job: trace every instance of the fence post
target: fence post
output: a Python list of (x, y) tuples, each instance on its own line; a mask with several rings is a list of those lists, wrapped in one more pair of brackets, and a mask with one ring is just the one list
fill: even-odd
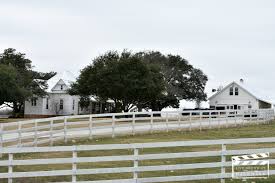
[[(225, 154), (226, 150), (226, 145), (224, 144), (222, 144), (221, 159), (221, 164), (222, 162), (221, 169), (221, 175), (222, 177), (225, 173), (225, 168), (226, 158)], [(225, 183), (225, 179), (223, 178), (221, 178), (221, 183)]]
[(135, 135), (135, 116), (136, 118), (135, 113), (133, 113), (132, 122), (132, 135)]
[[(270, 110), (268, 111), (269, 115), (269, 119), (268, 124), (270, 124), (270, 123), (274, 118), (274, 113), (273, 115), (274, 110), (273, 112)], [(272, 110), (273, 110), (273, 109), (272, 108)]]
[(170, 131), (169, 130), (168, 125), (168, 112), (166, 112), (166, 132)]
[[(237, 115), (235, 110), (234, 113), (234, 117), (235, 123), (235, 127), (237, 127)], [(243, 121), (243, 127), (244, 125), (244, 120)], [(244, 119), (244, 115), (243, 118)]]
[(153, 111), (150, 116), (150, 133), (154, 132), (153, 131)]
[(179, 110), (178, 117), (178, 125), (179, 129), (177, 130), (180, 131), (181, 130), (180, 125), (181, 127), (180, 121), (181, 123), (181, 112)]
[(266, 111), (267, 117), (268, 118), (266, 122), (268, 124), (270, 120), (270, 115), (269, 111)]
[(134, 166), (133, 179), (134, 179), (136, 183), (138, 182), (138, 171), (136, 170), (138, 167), (138, 160), (139, 150), (136, 148), (134, 148)]
[(92, 139), (93, 137), (92, 132), (92, 128), (93, 124), (92, 115), (90, 115), (89, 118), (89, 138)]
[(37, 122), (38, 121), (34, 120), (35, 124), (35, 128), (34, 141), (35, 146), (37, 146), (38, 137), (37, 136)]
[(192, 112), (190, 112), (189, 115), (189, 131), (193, 130), (192, 129)]
[(265, 117), (264, 123), (266, 123), (268, 120), (268, 113), (265, 111), (267, 110), (264, 111)]
[(269, 124), (268, 123), (270, 119), (270, 116), (269, 111), (265, 111), (265, 112), (267, 116), (267, 121), (266, 119), (265, 124)]
[[(3, 125), (4, 124), (0, 123), (0, 149), (2, 149), (3, 145), (3, 130), (4, 132), (3, 128)], [(2, 158), (2, 154), (0, 152), (0, 158)]]
[(50, 146), (54, 145), (53, 144), (53, 120), (51, 120), (50, 123)]
[[(241, 113), (242, 117), (242, 121), (239, 123), (244, 126), (245, 120), (245, 112), (244, 109)], [(236, 125), (235, 124), (235, 126), (236, 126)]]
[(202, 112), (200, 111), (199, 113), (200, 117), (199, 115), (200, 125), (200, 131), (202, 131)]
[(64, 117), (64, 142), (67, 143), (67, 119), (68, 118)]
[(217, 119), (218, 117), (219, 129), (221, 129), (221, 112), (218, 112), (218, 116)]
[(269, 119), (269, 115), (267, 111), (265, 111), (267, 118), (265, 122), (263, 123), (266, 124), (267, 123)]
[(259, 111), (258, 109), (256, 113), (257, 117), (256, 120), (258, 125), (259, 123), (260, 125), (259, 118)]
[[(8, 173), (11, 174), (13, 173), (13, 165), (12, 167), (13, 161), (12, 163), (13, 159), (13, 155), (14, 154), (10, 153), (8, 155), (9, 160)], [(12, 178), (13, 177), (9, 175), (8, 182), (8, 183), (12, 183), (13, 182)]]
[(77, 182), (77, 177), (76, 173), (77, 169), (77, 149), (75, 145), (74, 148), (74, 149), (72, 153), (72, 182)]
[(115, 116), (113, 113), (112, 118), (112, 138), (116, 137), (115, 136)]
[(227, 111), (225, 111), (225, 115), (226, 121), (225, 119), (226, 124), (226, 128), (228, 128), (228, 118)]
[(22, 133), (21, 128), (22, 130), (22, 125), (20, 121), (18, 123), (18, 147), (21, 147), (22, 141)]
[(211, 119), (212, 121), (211, 115), (211, 111), (209, 111), (209, 127), (207, 128), (211, 129)]

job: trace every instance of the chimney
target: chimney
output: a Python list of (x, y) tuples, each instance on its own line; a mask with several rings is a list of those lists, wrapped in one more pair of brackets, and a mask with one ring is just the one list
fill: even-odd
[(244, 80), (242, 79), (240, 79), (240, 83), (243, 84), (244, 82)]
[(220, 85), (217, 90), (218, 92), (222, 90), (224, 88), (222, 87), (224, 86)]

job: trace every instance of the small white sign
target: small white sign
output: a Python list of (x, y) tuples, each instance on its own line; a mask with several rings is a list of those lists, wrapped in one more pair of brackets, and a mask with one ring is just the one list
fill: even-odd
[(231, 157), (232, 163), (232, 178), (235, 179), (247, 179), (264, 178), (268, 178), (269, 176), (269, 153), (257, 153), (259, 154), (254, 154), (238, 156), (233, 156)]

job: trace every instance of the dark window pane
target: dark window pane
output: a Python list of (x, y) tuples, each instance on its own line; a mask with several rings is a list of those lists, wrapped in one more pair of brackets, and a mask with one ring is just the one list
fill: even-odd
[(230, 87), (230, 91), (229, 94), (232, 95), (233, 95), (233, 87)]
[(235, 87), (235, 95), (238, 95), (239, 93), (238, 87)]
[(60, 103), (60, 108), (62, 111), (63, 107), (63, 100), (61, 98)]

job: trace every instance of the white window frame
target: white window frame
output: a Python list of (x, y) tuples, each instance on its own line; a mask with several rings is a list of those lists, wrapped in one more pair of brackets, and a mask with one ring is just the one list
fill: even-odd
[(49, 109), (49, 98), (46, 98), (46, 109)]
[(31, 101), (31, 106), (37, 106), (37, 98), (32, 98)]
[(238, 96), (239, 94), (239, 88), (237, 87), (235, 87), (235, 91), (234, 92), (235, 96)]
[(62, 99), (60, 99), (59, 104), (59, 109), (62, 110), (64, 109), (64, 100)]
[(229, 95), (232, 96), (234, 95), (234, 87), (233, 86), (229, 88)]

